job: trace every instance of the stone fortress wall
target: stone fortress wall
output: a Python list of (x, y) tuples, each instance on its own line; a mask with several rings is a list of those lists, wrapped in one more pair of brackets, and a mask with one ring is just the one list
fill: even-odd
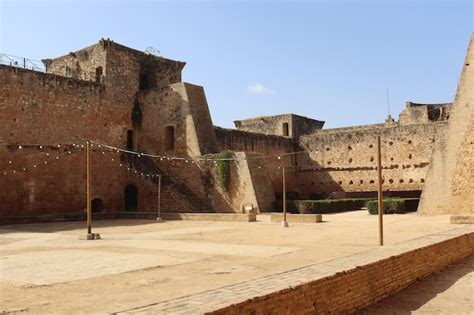
[[(373, 194), (377, 190), (376, 181), (376, 140), (379, 135), (382, 139), (382, 159), (384, 179), (383, 189), (392, 195), (419, 196), (423, 187), (430, 158), (435, 140), (446, 132), (450, 103), (442, 104), (418, 104), (407, 102), (406, 107), (401, 113), (398, 123), (389, 117), (385, 123), (330, 129), (322, 129), (322, 122), (290, 114), (255, 118), (248, 120), (236, 121), (237, 130), (225, 130), (216, 128), (219, 146), (224, 148), (259, 152), (274, 157), (266, 159), (275, 192), (281, 192), (281, 174), (277, 166), (283, 166), (282, 161), (274, 158), (276, 154), (291, 152), (289, 145), (285, 150), (281, 150), (283, 144), (291, 138), (294, 155), (286, 157), (288, 172), (290, 180), (287, 190), (296, 198), (308, 199), (312, 198), (341, 197), (353, 195)], [(290, 131), (296, 128), (298, 136), (284, 136), (284, 123), (290, 124)], [(298, 117), (300, 121), (308, 121), (315, 123), (299, 125), (293, 121), (293, 117)]]
[(264, 116), (242, 120), (238, 120), (234, 121), (235, 126), (238, 130), (270, 135), (280, 135), (286, 137), (297, 138), (302, 135), (310, 134), (323, 128), (324, 122), (310, 118), (293, 114), (282, 114), (284, 115)]
[(435, 139), (446, 130), (446, 123), (440, 122), (439, 123), (403, 126), (398, 125), (379, 128), (330, 132), (330, 130), (320, 132), (300, 138), (300, 145), (309, 153), (298, 155), (297, 164), (300, 194), (304, 198), (309, 198), (314, 193), (322, 195), (327, 195), (338, 191), (347, 193), (362, 192), (377, 192), (376, 172), (377, 168), (377, 135), (382, 138), (383, 190), (394, 192), (405, 192), (410, 191), (419, 192), (423, 189), (427, 168)]
[[(423, 189), (433, 150), (440, 146), (450, 139), (453, 127), (447, 124), (453, 115), (458, 120), (469, 114), (469, 110), (451, 110), (451, 104), (421, 104), (408, 102), (396, 122), (390, 116), (384, 123), (343, 128), (322, 129), (325, 122), (292, 114), (259, 117), (235, 122), (237, 129), (226, 129), (213, 126), (204, 89), (181, 81), (181, 72), (185, 63), (147, 54), (107, 40), (101, 40), (97, 44), (55, 59), (44, 59), (48, 74), (7, 66), (0, 66), (0, 169), (8, 174), (1, 177), (0, 216), (16, 216), (49, 213), (79, 212), (84, 210), (85, 184), (85, 163), (85, 153), (72, 145), (91, 140), (130, 150), (184, 158), (180, 161), (114, 153), (95, 147), (93, 197), (103, 203), (100, 211), (116, 211), (131, 210), (154, 211), (157, 206), (157, 180), (136, 176), (142, 173), (163, 174), (163, 211), (178, 212), (188, 211), (245, 212), (245, 204), (252, 204), (256, 211), (271, 211), (273, 199), (281, 197), (283, 166), (286, 174), (288, 198), (334, 198), (357, 194), (369, 194), (376, 191), (376, 136), (381, 135), (383, 144), (384, 189), (394, 195), (419, 195)], [(219, 187), (214, 162), (205, 160), (224, 150), (234, 151), (238, 161), (231, 161), (231, 179), (228, 192)], [(40, 168), (34, 167), (38, 160), (29, 156), (47, 152), (69, 155)], [(459, 124), (466, 135), (460, 150), (472, 158), (469, 147), (472, 124)], [(131, 197), (125, 192), (132, 184), (135, 190), (135, 209), (126, 209)], [(470, 183), (471, 173), (464, 174), (461, 166), (454, 167), (462, 183)], [(468, 102), (470, 96), (465, 87), (458, 90), (457, 102)], [(463, 75), (464, 86), (468, 85), (469, 73), (466, 69)], [(469, 170), (471, 160), (465, 159), (461, 164)], [(27, 171), (12, 173), (16, 166)], [(457, 197), (465, 185), (457, 185)], [(57, 148), (58, 143), (69, 147)]]
[(285, 166), (287, 169), (287, 191), (294, 191), (296, 186), (296, 181), (293, 169), (295, 157), (291, 155), (287, 155), (297, 150), (294, 139), (292, 138), (275, 135), (266, 135), (261, 133), (215, 127), (215, 131), (218, 147), (220, 151), (227, 150), (235, 151), (252, 152), (258, 153), (267, 158), (262, 158), (264, 167), (266, 168), (275, 193), (280, 197), (282, 190), (282, 171), (279, 167)]
[[(110, 101), (106, 94), (105, 87), (93, 82), (80, 81), (75, 79), (4, 66), (0, 66), (0, 102), (2, 110), (0, 112), (0, 143), (9, 144), (0, 146), (0, 169), (8, 172), (0, 177), (2, 190), (0, 194), (2, 215), (26, 215), (68, 212), (61, 206), (67, 204), (76, 211), (84, 209), (83, 197), (85, 193), (85, 185), (79, 185), (85, 178), (85, 153), (71, 145), (83, 143), (85, 139), (99, 139), (112, 145), (123, 146), (128, 125), (123, 122), (128, 120), (129, 113)], [(133, 179), (119, 169), (119, 165), (100, 156), (95, 155), (93, 167), (94, 171), (94, 198), (107, 200), (106, 207), (121, 207), (121, 189), (115, 189), (114, 182), (135, 183)], [(47, 161), (58, 154), (62, 155), (59, 160)], [(140, 185), (145, 195), (147, 190), (147, 185)], [(18, 144), (24, 145), (20, 150)], [(13, 174), (11, 170), (19, 170)], [(73, 153), (68, 157), (69, 150)], [(142, 206), (147, 206), (144, 200)]]
[(420, 213), (429, 214), (451, 213), (456, 214), (474, 214), (474, 73), (473, 69), (474, 59), (474, 34), (472, 34), (471, 39), (464, 63), (454, 102), (451, 111), (449, 126), (443, 137), (436, 142), (434, 153), (431, 157), (429, 170), (427, 176), (427, 183), (423, 192), (419, 209)]
[[(154, 127), (143, 130), (148, 122), (146, 114), (151, 106), (165, 106), (169, 104), (140, 104), (143, 91), (168, 86), (172, 83), (181, 84), (181, 70), (185, 63), (147, 55), (108, 40), (101, 40), (99, 43), (66, 56), (44, 61), (48, 69), (46, 73), (0, 65), (0, 157), (0, 170), (7, 172), (0, 179), (1, 216), (18, 216), (77, 212), (85, 210), (85, 153), (71, 145), (84, 143), (88, 139), (120, 148), (136, 150), (146, 149), (147, 133), (162, 137), (166, 125), (150, 124)], [(133, 184), (136, 191), (134, 208), (154, 211), (157, 207), (157, 189), (156, 180), (143, 179), (133, 172), (164, 173), (156, 161), (134, 159), (126, 155), (96, 148), (93, 154), (93, 198), (103, 202), (99, 210), (124, 210), (125, 188)], [(164, 178), (162, 197), (163, 211), (199, 211), (206, 207), (205, 200), (200, 200), (176, 177)], [(132, 112), (137, 103), (142, 117), (136, 125), (131, 118)], [(44, 165), (46, 159), (69, 151), (73, 153)], [(194, 113), (180, 113), (173, 123), (189, 118)], [(182, 151), (178, 145), (171, 155), (187, 155), (186, 146)], [(199, 101), (199, 92), (193, 94), (184, 101)], [(161, 146), (157, 146), (152, 152), (165, 153)], [(101, 76), (94, 78), (97, 68), (101, 69)], [(209, 120), (207, 129), (213, 128)], [(195, 146), (200, 144), (194, 136)]]

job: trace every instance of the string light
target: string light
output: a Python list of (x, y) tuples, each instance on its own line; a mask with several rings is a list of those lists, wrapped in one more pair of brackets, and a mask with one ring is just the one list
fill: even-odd
[[(26, 155), (23, 157), (28, 158), (44, 155), (42, 156), (44, 156), (50, 159), (39, 162), (37, 162), (33, 164), (31, 169), (37, 169), (39, 164), (43, 164), (45, 165), (49, 164), (50, 160), (54, 161), (55, 160), (59, 160), (61, 154), (68, 156), (72, 154), (71, 150), (65, 150), (63, 153), (59, 152), (58, 155), (52, 156), (51, 156), (50, 152), (43, 152), (35, 154), (30, 155)], [(2, 173), (7, 176), (9, 172), (10, 172), (14, 174), (21, 171), (25, 172), (29, 170), (29, 168), (25, 167), (20, 167), (20, 168), (12, 170), (3, 170)], [(19, 145), (18, 148), (25, 149), (26, 147), (30, 147), (30, 146), (39, 148), (42, 150), (44, 147), (44, 145), (38, 145), (34, 144), (32, 145), (28, 145), (22, 144), (24, 145)], [(53, 149), (56, 149), (62, 146), (60, 145), (55, 145), (50, 147)], [(7, 165), (14, 165), (13, 160), (9, 160)]]
[[(307, 153), (307, 151), (302, 151), (286, 153), (282, 153), (278, 155), (264, 155), (247, 157), (217, 158), (210, 156), (195, 156), (194, 158), (184, 157), (175, 157), (167, 155), (166, 156), (128, 150), (122, 149), (101, 143), (90, 141), (90, 146), (93, 147), (111, 150), (111, 153), (115, 153), (119, 154), (123, 153), (128, 154), (135, 155), (139, 158), (144, 156), (158, 159), (161, 161), (182, 162), (194, 164), (200, 161), (205, 163), (209, 162), (211, 165), (216, 166), (218, 161), (233, 161), (237, 164), (241, 161), (246, 161), (252, 159), (264, 159), (274, 157), (281, 161), (283, 156), (294, 155), (301, 153)], [(20, 144), (17, 149), (25, 149), (26, 146), (35, 146), (43, 151), (45, 145), (33, 144)], [(153, 178), (159, 175), (155, 174), (152, 174), (134, 171), (133, 173), (140, 176)], [(83, 150), (85, 148), (85, 144), (73, 143), (68, 146), (70, 146), (79, 150)], [(58, 145), (51, 145), (51, 148), (55, 149), (56, 148), (67, 147), (67, 145), (56, 144)], [(65, 149), (64, 153), (70, 156), (73, 152), (70, 149)], [(120, 163), (119, 167), (125, 167), (127, 171), (131, 171), (131, 168), (121, 163)], [(106, 155), (106, 151), (101, 150), (100, 155)], [(39, 163), (35, 163), (32, 168), (37, 168)], [(51, 155), (48, 151), (44, 153), (48, 157)], [(8, 160), (9, 165), (13, 164), (13, 160)], [(10, 171), (6, 170), (2, 173), (6, 175)], [(57, 156), (53, 159), (59, 160), (59, 156)], [(111, 161), (113, 162), (117, 159), (111, 158)], [(42, 163), (48, 164), (47, 160)], [(257, 167), (261, 169), (262, 165)], [(12, 172), (16, 173), (17, 169)], [(280, 165), (277, 169), (281, 169)], [(266, 166), (264, 167), (268, 168), (270, 167)], [(26, 168), (23, 169), (25, 172)]]
[[(145, 156), (160, 159), (160, 161), (166, 160), (171, 161), (187, 161), (190, 159), (186, 157), (173, 157), (165, 155), (152, 154), (123, 149), (118, 148), (114, 146), (109, 145), (92, 141), (91, 142), (91, 147), (94, 142), (98, 146), (100, 146), (112, 150), (116, 151), (116, 153), (123, 153), (135, 155), (139, 157)], [(282, 159), (282, 156), (289, 156), (304, 153), (309, 153), (306, 151), (295, 151), (297, 152), (282, 153), (278, 155), (266, 155), (256, 156), (241, 158), (234, 157), (230, 158), (215, 158), (203, 156), (197, 156), (191, 159), (191, 162), (194, 163), (194, 160), (206, 162), (229, 160), (230, 161), (246, 160), (255, 159), (262, 159), (275, 157), (280, 160)]]
[[(9, 172), (15, 174), (21, 171), (25, 172), (29, 170), (28, 169), (27, 167), (23, 167), (23, 168), (11, 170), (6, 170), (2, 171), (3, 175), (8, 175)], [(145, 178), (154, 178), (160, 175), (157, 174), (153, 174), (144, 172), (140, 172), (140, 174), (139, 175), (137, 171), (134, 171), (133, 173)], [(42, 153), (38, 155), (44, 155), (48, 157), (52, 158), (52, 160), (59, 160), (59, 155), (52, 157), (49, 156), (52, 155), (48, 152), (42, 152)], [(65, 154), (66, 156), (70, 156), (73, 152), (70, 150), (66, 150), (62, 153), (58, 153), (61, 154)], [(126, 167), (126, 168), (129, 172), (132, 168), (128, 167), (122, 163), (119, 164), (120, 167)], [(50, 161), (46, 160), (41, 162), (40, 163), (47, 165)], [(38, 163), (34, 163), (36, 164), (33, 164), (33, 168), (38, 168)], [(8, 160), (9, 165), (13, 165), (13, 160)], [(82, 145), (77, 145), (77, 148), (79, 149), (84, 146)], [(101, 151), (102, 155), (106, 155), (104, 151)], [(111, 159), (112, 162), (116, 161), (116, 159), (112, 158)], [(72, 147), (76, 147), (75, 143)], [(18, 146), (23, 148), (25, 146)], [(44, 146), (38, 146), (42, 148)]]
[[(132, 174), (137, 174), (139, 176), (147, 178), (150, 177), (154, 178), (155, 177), (159, 175), (157, 174), (153, 174), (144, 172), (140, 172), (140, 174), (139, 175), (137, 170), (133, 170), (129, 167), (123, 164), (124, 163), (119, 163), (119, 167), (123, 167), (124, 168), (129, 172), (134, 173)], [(111, 158), (112, 163), (114, 161), (116, 160), (113, 158)]]

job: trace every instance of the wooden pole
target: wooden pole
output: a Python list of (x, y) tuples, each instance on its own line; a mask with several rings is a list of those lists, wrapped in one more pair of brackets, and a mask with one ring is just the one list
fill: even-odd
[(91, 170), (91, 145), (90, 141), (87, 141), (86, 147), (87, 161), (87, 234), (91, 234), (91, 225), (92, 217), (91, 208), (92, 190), (91, 192), (92, 187)]
[(161, 212), (161, 176), (163, 175), (158, 175), (158, 207), (157, 221), (161, 221), (161, 216), (160, 218)]
[(381, 139), (379, 135), (377, 138), (377, 157), (378, 185), (378, 204), (379, 232), (379, 242), (380, 246), (383, 246), (383, 215), (384, 211), (383, 206), (383, 202), (382, 181), (382, 172), (381, 151)]
[(283, 219), (282, 226), (284, 227), (288, 227), (287, 217), (286, 200), (286, 183), (285, 172), (285, 168), (283, 165), (282, 170), (282, 185), (283, 203)]

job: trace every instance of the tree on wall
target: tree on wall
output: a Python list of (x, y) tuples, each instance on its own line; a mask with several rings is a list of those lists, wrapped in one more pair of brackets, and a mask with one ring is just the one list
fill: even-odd
[(159, 56), (161, 52), (160, 51), (160, 50), (152, 46), (147, 46), (145, 50), (143, 51), (147, 54), (153, 55), (155, 56)]
[(228, 160), (234, 156), (232, 152), (227, 150), (222, 152), (221, 152), (218, 156), (216, 168), (216, 172), (219, 184), (227, 192), (228, 188), (230, 181), (230, 160)]

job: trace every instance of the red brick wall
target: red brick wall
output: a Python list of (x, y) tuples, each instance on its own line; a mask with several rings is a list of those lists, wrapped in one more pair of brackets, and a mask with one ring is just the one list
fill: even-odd
[[(399, 252), (394, 251), (393, 256), (371, 263), (366, 262), (371, 258), (368, 252), (354, 259), (353, 264), (358, 267), (342, 271), (339, 266), (339, 271), (333, 275), (294, 286), (288, 286), (282, 290), (252, 298), (240, 303), (227, 306), (217, 310), (205, 313), (207, 314), (327, 314), (352, 313), (379, 300), (405, 288), (414, 282), (435, 272), (474, 253), (474, 232), (465, 234), (422, 247), (414, 246), (412, 250)], [(421, 239), (413, 241), (422, 243), (426, 241)], [(281, 278), (286, 279), (282, 273)], [(272, 276), (278, 278), (279, 274)]]
[[(130, 116), (132, 103), (125, 98), (121, 104), (113, 95), (114, 91), (100, 84), (5, 66), (0, 66), (0, 165), (0, 217), (83, 212), (86, 206), (85, 197), (85, 152), (75, 149), (71, 144), (84, 144), (87, 139), (125, 148), (127, 130), (132, 129)], [(156, 209), (156, 184), (120, 167), (120, 155), (108, 153), (103, 156), (101, 150), (93, 153), (93, 198), (103, 199), (105, 211), (124, 211), (124, 187), (132, 183), (138, 187), (138, 208), (143, 211)], [(183, 211), (189, 209), (182, 197), (165, 189), (162, 202), (164, 211)], [(45, 160), (52, 158), (61, 153), (60, 159), (43, 164)], [(72, 154), (65, 155), (65, 144)], [(30, 144), (18, 150), (18, 144)], [(63, 145), (59, 150), (58, 144)], [(41, 150), (38, 145), (44, 146)]]

